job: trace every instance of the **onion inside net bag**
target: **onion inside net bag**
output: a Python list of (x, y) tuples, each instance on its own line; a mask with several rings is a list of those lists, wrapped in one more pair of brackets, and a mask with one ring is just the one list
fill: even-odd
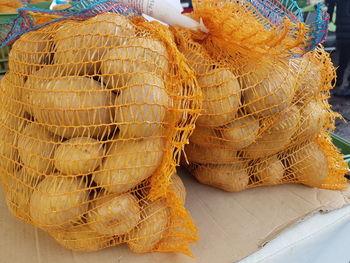
[[(282, 1), (204, 1), (194, 1), (194, 11), (191, 16), (203, 20), (205, 26), (209, 29), (209, 33), (201, 33), (178, 27), (172, 27), (178, 47), (196, 73), (198, 83), (203, 93), (203, 110), (197, 121), (195, 130), (185, 148), (186, 155), (183, 159), (183, 163), (199, 182), (231, 192), (261, 186), (289, 183), (301, 183), (309, 186), (330, 189), (342, 189), (346, 187), (346, 180), (344, 176), (348, 168), (337, 148), (332, 144), (329, 132), (334, 130), (335, 119), (339, 115), (332, 111), (328, 101), (332, 87), (332, 81), (335, 77), (335, 69), (328, 54), (321, 45), (312, 48), (311, 40), (314, 32), (285, 9), (277, 8)], [(276, 9), (284, 12), (283, 20), (279, 20), (277, 11), (273, 20), (258, 8), (257, 2), (275, 4)]]
[[(136, 10), (128, 8), (116, 1), (79, 1), (68, 10), (50, 12), (33, 9), (24, 10), (14, 22), (12, 29), (21, 31), (9, 31), (9, 37), (18, 38), (14, 43), (9, 58), (10, 69), (1, 82), (0, 159), (1, 179), (9, 209), (15, 216), (50, 233), (60, 244), (72, 250), (83, 251), (93, 251), (124, 243), (134, 252), (168, 251), (181, 252), (190, 255), (189, 243), (197, 240), (197, 230), (188, 212), (184, 207), (185, 190), (180, 178), (174, 175), (183, 147), (192, 131), (201, 108), (201, 93), (192, 70), (178, 50), (169, 29), (159, 23), (145, 21)], [(33, 19), (33, 13), (50, 22), (43, 25), (24, 24), (28, 20)]]

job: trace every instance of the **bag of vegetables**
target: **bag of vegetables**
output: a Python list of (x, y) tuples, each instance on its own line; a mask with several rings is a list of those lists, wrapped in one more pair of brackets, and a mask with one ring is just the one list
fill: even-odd
[[(179, 155), (193, 129), (201, 108), (201, 92), (197, 84), (194, 74), (177, 48), (169, 28), (157, 22), (149, 22), (142, 18), (137, 11), (124, 6), (116, 1), (95, 1), (85, 0), (74, 4), (71, 10), (54, 11), (62, 17), (44, 25), (27, 28), (14, 43), (10, 56), (10, 70), (1, 82), (0, 160), (1, 178), (9, 209), (15, 216), (48, 232), (62, 245), (72, 250), (93, 251), (127, 242), (131, 250), (140, 253), (154, 251), (174, 251), (189, 254), (189, 243), (197, 240), (197, 230), (184, 205), (185, 190), (181, 181), (174, 173), (179, 161)], [(28, 12), (40, 12), (29, 8)]]
[[(223, 1), (195, 0), (192, 17), (197, 19), (201, 18), (210, 33), (196, 32), (180, 27), (172, 27), (179, 50), (184, 54), (195, 73), (203, 94), (203, 111), (196, 124), (196, 128), (185, 150), (187, 158), (183, 163), (200, 182), (228, 191), (239, 191), (253, 187), (286, 183), (301, 183), (310, 186), (331, 189), (341, 189), (346, 187), (345, 175), (347, 167), (337, 149), (332, 145), (328, 131), (334, 129), (334, 120), (338, 115), (331, 110), (328, 101), (332, 80), (336, 75), (329, 56), (321, 46), (311, 51), (307, 50), (314, 48), (310, 38), (315, 33), (285, 8), (277, 8), (283, 1)], [(268, 3), (275, 6), (275, 13), (263, 12), (269, 9)], [(284, 14), (289, 14), (289, 18), (285, 15), (283, 20), (277, 20)]]

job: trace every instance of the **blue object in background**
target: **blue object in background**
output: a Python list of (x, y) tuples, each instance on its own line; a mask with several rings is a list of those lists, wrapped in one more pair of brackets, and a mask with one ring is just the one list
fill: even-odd
[(60, 5), (66, 4), (69, 3), (69, 0), (53, 0), (50, 6), (50, 10), (52, 10), (55, 6)]

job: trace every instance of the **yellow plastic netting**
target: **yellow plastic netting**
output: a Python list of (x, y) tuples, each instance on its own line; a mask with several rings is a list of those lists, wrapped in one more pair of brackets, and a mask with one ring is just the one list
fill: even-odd
[[(310, 186), (331, 189), (342, 189), (346, 187), (346, 180), (344, 176), (348, 168), (340, 153), (332, 143), (328, 132), (334, 129), (334, 121), (338, 115), (331, 110), (328, 100), (335, 73), (329, 54), (325, 52), (322, 46), (301, 56), (294, 56), (304, 50), (303, 45), (309, 36), (302, 30), (292, 31), (299, 36), (283, 34), (278, 27), (264, 28), (265, 21), (259, 20), (251, 9), (247, 8), (247, 1), (194, 1), (194, 11), (191, 17), (202, 18), (210, 33), (196, 32), (178, 27), (172, 28), (179, 49), (187, 59), (196, 74), (199, 85), (203, 93), (203, 111), (197, 122), (196, 128), (190, 139), (190, 144), (186, 146), (183, 163), (200, 182), (228, 191), (239, 191), (253, 187), (286, 183), (301, 183)], [(296, 24), (286, 19), (282, 28), (287, 31), (287, 25), (304, 27), (303, 23)], [(270, 34), (276, 34), (276, 38), (270, 38)]]
[[(205, 38), (214, 45), (222, 48), (231, 53), (239, 52), (243, 54), (257, 58), (263, 55), (281, 55), (286, 51), (298, 47), (305, 47), (309, 39), (310, 28), (303, 23), (298, 21), (293, 21), (288, 18), (287, 14), (282, 15), (278, 13), (285, 8), (280, 0), (256, 1), (234, 0), (235, 1), (225, 0), (192, 0), (194, 11), (189, 15), (199, 21), (201, 19), (209, 32)], [(274, 8), (267, 9), (269, 4), (274, 5)], [(303, 49), (294, 52), (301, 54)], [(265, 11), (270, 14), (264, 14)], [(272, 19), (275, 14), (276, 18)]]
[(25, 33), (14, 44), (9, 57), (10, 70), (1, 82), (0, 162), (1, 176), (9, 209), (15, 216), (48, 232), (62, 245), (72, 250), (92, 251), (126, 242), (134, 252), (175, 251), (190, 254), (188, 243), (197, 240), (197, 230), (184, 205), (185, 191), (180, 179), (173, 176), (180, 159), (180, 153), (192, 132), (201, 108), (201, 93), (192, 70), (177, 49), (172, 34), (167, 27), (155, 22), (148, 22), (140, 17), (128, 17), (112, 13), (104, 13), (84, 21), (70, 20), (52, 23), (38, 30)]

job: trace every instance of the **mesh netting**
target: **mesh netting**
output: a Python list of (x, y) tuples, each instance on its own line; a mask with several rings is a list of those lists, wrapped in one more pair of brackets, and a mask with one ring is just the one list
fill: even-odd
[[(295, 37), (277, 35), (278, 40), (272, 39), (277, 45), (271, 44), (267, 49), (265, 37), (274, 31), (256, 33), (255, 25), (250, 31), (248, 25), (262, 24), (257, 18), (241, 7), (246, 1), (223, 1), (222, 8), (218, 8), (220, 1), (194, 1), (195, 6), (200, 6), (200, 15), (207, 26), (206, 21), (215, 20), (209, 15), (213, 2), (217, 9), (213, 17), (219, 17), (219, 13), (230, 14), (230, 21), (240, 21), (241, 25), (236, 27), (234, 31), (227, 31), (226, 39), (223, 40), (223, 33), (216, 35), (212, 33), (210, 22), (208, 34), (200, 33), (177, 27), (172, 28), (179, 49), (187, 59), (194, 70), (203, 93), (203, 111), (197, 122), (196, 128), (190, 139), (190, 143), (185, 149), (187, 159), (182, 162), (200, 182), (229, 191), (239, 191), (253, 187), (286, 183), (301, 183), (310, 186), (331, 189), (341, 189), (346, 187), (346, 180), (344, 176), (347, 170), (347, 166), (338, 150), (332, 145), (328, 131), (333, 130), (335, 119), (338, 115), (332, 111), (328, 102), (329, 94), (335, 74), (334, 68), (329, 56), (321, 46), (301, 56), (293, 56), (290, 49), (282, 45)], [(256, 44), (251, 50), (247, 49), (248, 45), (240, 40)], [(303, 43), (292, 48), (298, 52), (303, 49)], [(279, 46), (284, 47), (277, 52), (269, 50)], [(229, 22), (221, 24), (224, 30), (230, 26)], [(225, 45), (229, 39), (233, 44)], [(193, 16), (198, 16), (195, 8)], [(300, 30), (294, 34), (303, 34)], [(264, 55), (259, 50), (267, 51)]]
[(2, 47), (12, 43), (23, 34), (29, 31), (38, 29), (54, 22), (69, 20), (85, 20), (105, 12), (111, 12), (127, 16), (140, 15), (140, 12), (133, 8), (130, 8), (118, 1), (110, 0), (82, 0), (73, 3), (70, 7), (62, 10), (51, 10), (33, 7), (24, 7), (18, 10), (19, 14), (15, 19), (11, 19), (8, 23), (2, 25), (2, 29), (0, 32), (0, 47)]
[(279, 24), (283, 23), (283, 19), (287, 17), (294, 22), (303, 22), (303, 17), (301, 9), (298, 7), (297, 3), (293, 0), (280, 0), (282, 1), (276, 0), (248, 0), (249, 3), (258, 11), (259, 15), (263, 16), (269, 20), (273, 24)]
[[(136, 15), (126, 16), (119, 3), (111, 1), (100, 1), (79, 12), (76, 4), (69, 16), (60, 10), (62, 17), (44, 25), (25, 29), (26, 33), (12, 31), (14, 37), (22, 35), (14, 44), (9, 56), (10, 71), (1, 82), (0, 160), (1, 176), (9, 209), (15, 216), (48, 232), (62, 245), (73, 250), (92, 251), (126, 242), (131, 250), (140, 253), (154, 251), (176, 251), (190, 254), (188, 244), (197, 239), (197, 230), (184, 205), (185, 191), (180, 179), (174, 175), (181, 151), (193, 129), (201, 108), (201, 93), (193, 72), (177, 49), (172, 34), (168, 28), (156, 22), (148, 22)], [(83, 1), (78, 3), (82, 6), (92, 1)], [(21, 19), (27, 16), (22, 13)]]
[(312, 51), (325, 39), (327, 32), (329, 16), (323, 9), (323, 4), (317, 5), (317, 15), (315, 20), (310, 26), (303, 23), (302, 13), (295, 1), (287, 0), (244, 0), (230, 1), (216, 0), (212, 1), (204, 0), (193, 0), (194, 12), (189, 15), (199, 21), (201, 18), (209, 31), (207, 38), (215, 45), (231, 52), (239, 51), (240, 53), (255, 57), (268, 54), (273, 55), (279, 55), (288, 52), (298, 56), (302, 55), (308, 51)]

